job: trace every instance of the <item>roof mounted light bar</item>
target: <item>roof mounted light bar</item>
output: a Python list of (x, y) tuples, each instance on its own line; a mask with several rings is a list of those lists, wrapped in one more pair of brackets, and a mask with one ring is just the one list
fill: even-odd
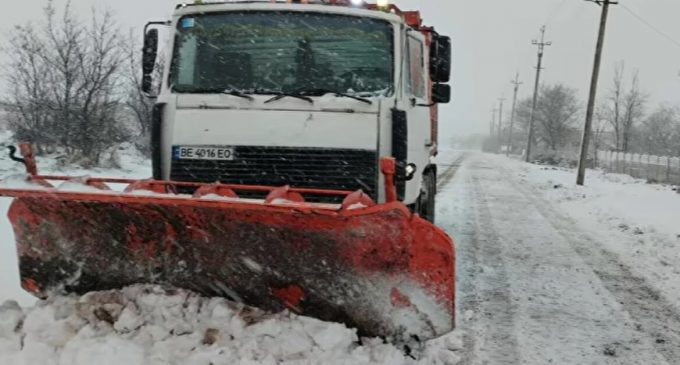
[(195, 0), (195, 3), (188, 3), (178, 4), (175, 8), (181, 8), (190, 6), (194, 6), (216, 4), (237, 4), (260, 3), (285, 4), (300, 4), (319, 5), (342, 6), (352, 7), (378, 11), (389, 12), (403, 17), (407, 25), (419, 30), (425, 30), (422, 23), (422, 19), (419, 11), (402, 11), (397, 5), (390, 3), (390, 0), (376, 0), (376, 3), (369, 3), (364, 0), (223, 0), (213, 1)]
[(370, 4), (363, 0), (222, 0), (212, 1), (196, 0), (192, 3), (182, 3), (177, 5), (177, 8), (190, 6), (214, 4), (237, 3), (275, 3), (298, 4), (311, 4), (330, 5), (347, 6), (389, 8), (389, 0), (376, 0), (378, 4)]

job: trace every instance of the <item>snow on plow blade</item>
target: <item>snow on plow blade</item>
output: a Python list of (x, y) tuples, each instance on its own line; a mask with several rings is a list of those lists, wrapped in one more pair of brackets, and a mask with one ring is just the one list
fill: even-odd
[[(57, 188), (47, 187), (46, 178), (30, 177), (31, 187), (0, 189), (0, 195), (14, 197), (9, 213), (16, 239), (23, 288), (42, 298), (53, 293), (81, 293), (119, 288), (138, 283), (163, 284), (192, 290), (207, 295), (222, 296), (267, 310), (289, 309), (300, 314), (346, 323), (366, 335), (406, 339), (414, 335), (424, 340), (452, 331), (454, 323), (454, 254), (452, 241), (439, 229), (415, 215), (399, 202), (375, 205), (362, 193), (316, 191), (328, 194), (346, 194), (343, 205), (305, 203), (302, 198), (308, 191), (291, 189), (192, 184), (199, 188), (195, 195), (158, 194), (176, 189), (177, 184), (160, 182), (132, 182), (125, 192), (108, 191), (105, 182), (128, 182), (123, 180), (86, 180), (86, 189)], [(270, 189), (268, 199), (259, 201), (238, 198), (239, 189)]]

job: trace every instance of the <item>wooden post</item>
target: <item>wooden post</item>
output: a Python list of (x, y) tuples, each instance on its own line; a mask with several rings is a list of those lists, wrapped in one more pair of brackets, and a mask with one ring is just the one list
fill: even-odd
[(593, 0), (598, 4), (602, 6), (602, 11), (599, 31), (595, 55), (594, 65), (590, 88), (590, 94), (586, 114), (586, 118), (581, 146), (581, 152), (578, 169), (577, 180), (577, 185), (584, 185), (589, 143), (591, 138), (592, 122), (594, 114), (597, 90), (605, 35), (609, 7), (612, 2), (611, 0)]

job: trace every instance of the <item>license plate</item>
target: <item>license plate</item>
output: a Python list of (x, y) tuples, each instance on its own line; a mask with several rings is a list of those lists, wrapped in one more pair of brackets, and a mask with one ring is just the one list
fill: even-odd
[(227, 161), (234, 160), (234, 149), (230, 147), (213, 147), (191, 146), (176, 146), (174, 149), (173, 158), (176, 160), (223, 160)]

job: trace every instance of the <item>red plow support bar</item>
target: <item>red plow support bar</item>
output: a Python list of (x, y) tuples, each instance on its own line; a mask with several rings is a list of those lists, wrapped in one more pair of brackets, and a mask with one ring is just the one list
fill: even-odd
[[(289, 309), (297, 313), (345, 323), (359, 329), (362, 334), (407, 339), (414, 334), (423, 339), (436, 337), (453, 330), (455, 294), (455, 255), (451, 239), (435, 226), (413, 214), (401, 203), (395, 201), (379, 205), (360, 192), (148, 181), (138, 182), (121, 179), (80, 179), (87, 186), (82, 190), (49, 187), (48, 181), (69, 180), (64, 177), (28, 177), (32, 185), (18, 188), (0, 188), (0, 196), (16, 197), (9, 212), (16, 238), (23, 288), (42, 298), (56, 292), (83, 292), (113, 289), (137, 283), (153, 283), (190, 289), (206, 295), (218, 295), (268, 310)], [(306, 203), (303, 197), (310, 194), (345, 197), (342, 205)], [(267, 191), (268, 197), (263, 201), (238, 198), (238, 192)], [(197, 188), (193, 197), (173, 194), (173, 189), (187, 186)], [(109, 191), (109, 183), (129, 184), (125, 192)], [(382, 162), (382, 171), (389, 173), (390, 161)]]

